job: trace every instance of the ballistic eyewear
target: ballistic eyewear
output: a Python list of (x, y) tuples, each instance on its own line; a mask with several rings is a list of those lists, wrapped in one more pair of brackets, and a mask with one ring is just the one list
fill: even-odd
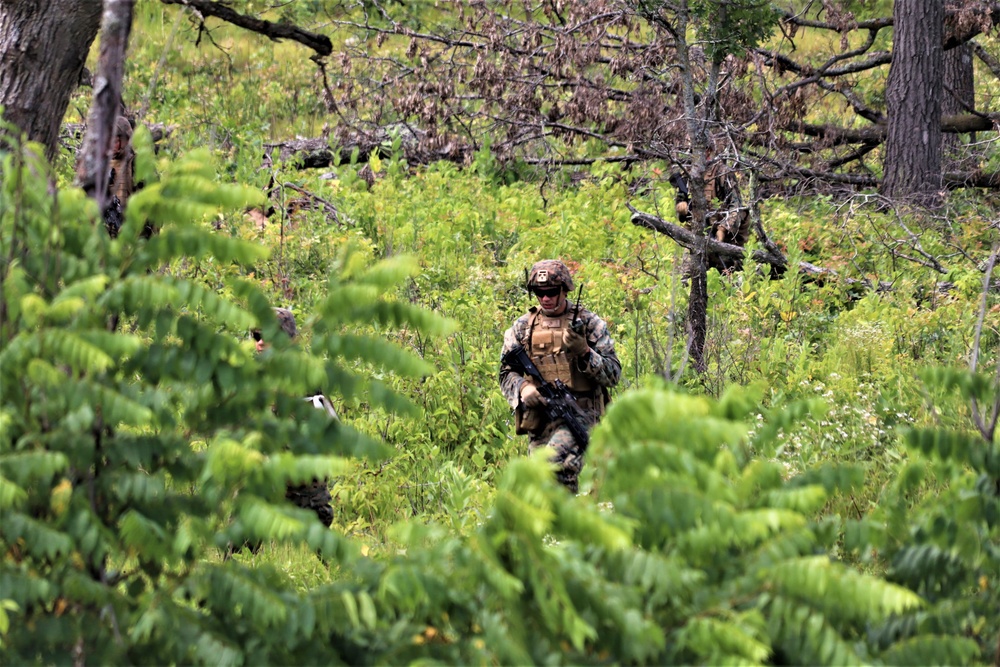
[(532, 287), (531, 292), (539, 298), (544, 297), (554, 297), (560, 294), (563, 288), (559, 287), (544, 288), (536, 287)]

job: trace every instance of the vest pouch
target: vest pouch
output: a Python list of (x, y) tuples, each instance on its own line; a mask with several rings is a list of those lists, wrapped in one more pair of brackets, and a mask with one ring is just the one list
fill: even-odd
[(515, 434), (522, 435), (539, 430), (542, 426), (543, 418), (541, 412), (536, 409), (526, 408), (523, 406), (518, 406), (515, 410)]
[(560, 380), (568, 386), (572, 380), (571, 375), (571, 362), (566, 354), (561, 354), (553, 355), (540, 356), (534, 360), (536, 366), (545, 380), (550, 383), (556, 380)]

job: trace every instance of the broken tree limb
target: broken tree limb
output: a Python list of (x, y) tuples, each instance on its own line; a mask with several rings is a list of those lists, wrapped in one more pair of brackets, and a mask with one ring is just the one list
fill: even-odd
[[(693, 252), (709, 253), (736, 260), (745, 259), (746, 251), (743, 247), (718, 241), (712, 237), (699, 235), (686, 228), (676, 225), (656, 216), (642, 212), (628, 204), (628, 208), (632, 211), (631, 222), (636, 225), (664, 234), (686, 249)], [(755, 262), (767, 264), (781, 271), (787, 265), (787, 261), (783, 255), (768, 249), (759, 249), (754, 251), (749, 255)]]
[(359, 165), (365, 163), (373, 153), (383, 158), (390, 157), (395, 147), (410, 166), (424, 165), (443, 160), (465, 165), (470, 163), (475, 147), (459, 138), (440, 135), (433, 136), (425, 131), (402, 124), (396, 124), (365, 132), (359, 131), (341, 131), (326, 137), (299, 139), (264, 144), (265, 151), (269, 154), (274, 150), (278, 149), (278, 159), (283, 162), (296, 162), (303, 168), (323, 168), (350, 161), (353, 155)]
[[(668, 236), (682, 247), (692, 252), (715, 253), (720, 256), (741, 260), (746, 257), (747, 251), (742, 247), (718, 241), (709, 236), (701, 236), (685, 228), (653, 215), (639, 211), (629, 204), (625, 204), (632, 213), (631, 222), (639, 227), (643, 227)], [(892, 291), (892, 283), (885, 281), (874, 282), (867, 279), (845, 278), (840, 276), (836, 270), (819, 266), (801, 260), (797, 265), (799, 274), (816, 283), (822, 283), (829, 279), (838, 279), (852, 291), (859, 288), (864, 292), (872, 290), (883, 292)], [(769, 265), (775, 269), (774, 275), (780, 276), (787, 267), (787, 260), (775, 244), (768, 239), (759, 220), (754, 220), (753, 224), (758, 237), (766, 247), (764, 250), (754, 250), (750, 255), (751, 259), (758, 263)], [(938, 294), (946, 294), (954, 288), (953, 282), (940, 281), (935, 284)], [(990, 291), (1000, 291), (1000, 280), (993, 280), (990, 284)]]

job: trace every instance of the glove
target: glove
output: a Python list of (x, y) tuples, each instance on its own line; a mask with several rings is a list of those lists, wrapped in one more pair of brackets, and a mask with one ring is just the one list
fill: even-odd
[(537, 407), (543, 405), (546, 401), (535, 386), (525, 381), (520, 390), (520, 396), (522, 404), (526, 407), (531, 408)]
[(589, 346), (586, 338), (582, 332), (578, 332), (572, 328), (568, 328), (564, 330), (562, 341), (562, 349), (566, 351), (570, 356), (581, 356), (589, 352)]

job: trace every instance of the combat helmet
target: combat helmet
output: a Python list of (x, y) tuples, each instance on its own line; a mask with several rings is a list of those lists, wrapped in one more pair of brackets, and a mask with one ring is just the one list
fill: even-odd
[(290, 338), (294, 339), (297, 334), (297, 328), (295, 318), (291, 311), (285, 308), (275, 307), (273, 309), (281, 328)]
[(530, 289), (534, 287), (550, 287), (557, 286), (561, 287), (567, 292), (571, 292), (574, 288), (572, 278), (568, 267), (562, 261), (549, 259), (536, 262), (531, 268), (528, 277), (527, 287)]

